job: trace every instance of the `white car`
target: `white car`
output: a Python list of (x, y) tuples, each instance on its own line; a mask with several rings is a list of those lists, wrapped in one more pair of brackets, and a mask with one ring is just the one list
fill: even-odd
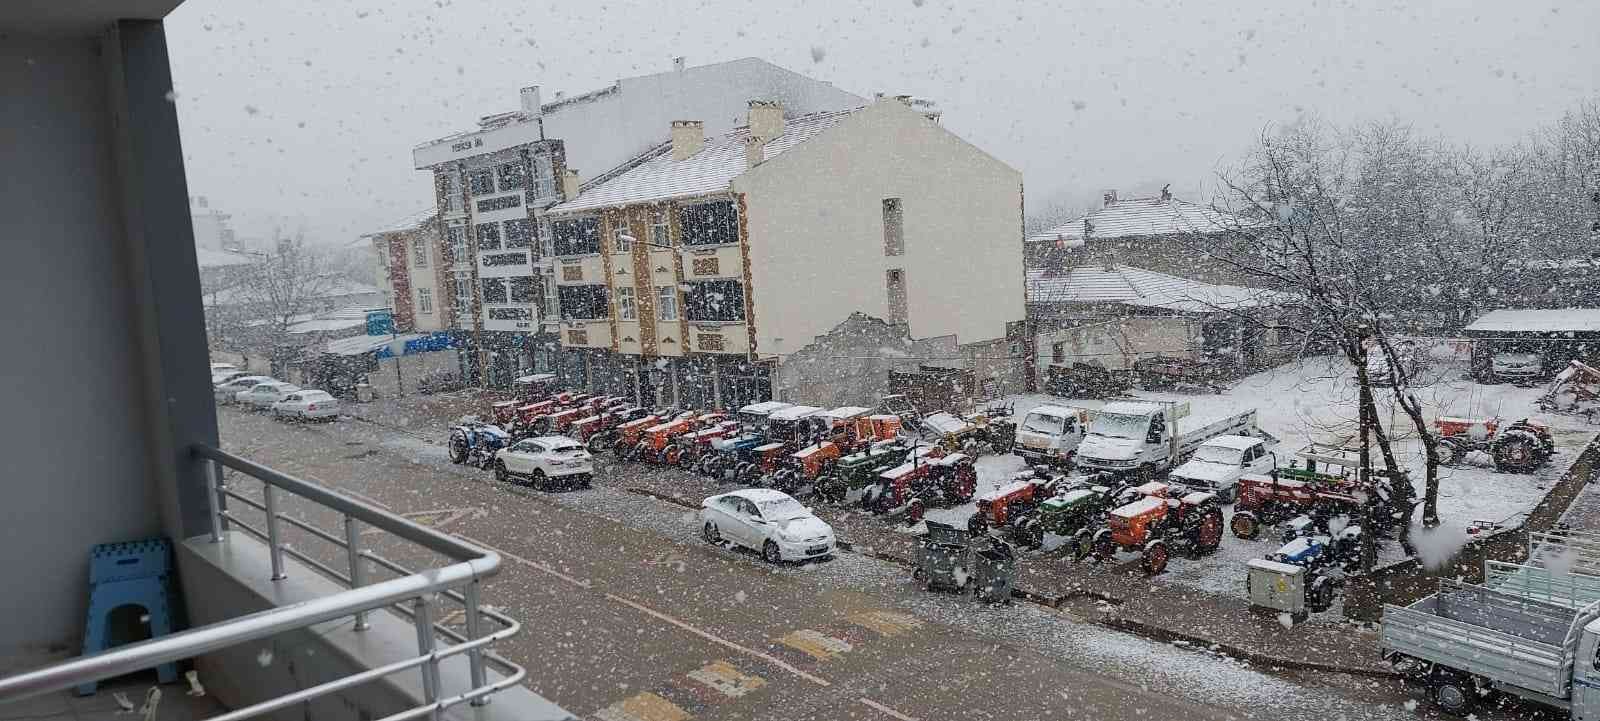
[(1494, 354), (1491, 358), (1491, 369), (1496, 380), (1505, 381), (1529, 381), (1541, 375), (1543, 368), (1543, 355), (1533, 352), (1503, 351)]
[(1215, 493), (1224, 502), (1231, 503), (1237, 499), (1239, 478), (1246, 474), (1256, 475), (1270, 473), (1276, 463), (1276, 458), (1263, 439), (1237, 435), (1223, 435), (1208, 440), (1198, 447), (1188, 461), (1170, 473), (1170, 484), (1192, 491)]
[(210, 363), (210, 370), (213, 375), (231, 371), (238, 371), (240, 370), (236, 365), (228, 363)]
[(282, 381), (270, 380), (259, 383), (248, 389), (237, 393), (235, 397), (238, 402), (258, 410), (266, 409), (290, 395), (302, 389), (298, 386)]
[(835, 551), (835, 536), (831, 526), (814, 516), (808, 508), (787, 494), (769, 489), (750, 488), (712, 496), (703, 500), (701, 512), (702, 532), (708, 543), (719, 544), (726, 541), (758, 551), (767, 562), (797, 561), (831, 556)]
[(230, 403), (238, 400), (237, 396), (240, 392), (248, 390), (261, 383), (275, 381), (272, 377), (256, 375), (246, 375), (214, 385), (214, 396), (218, 403)]
[(214, 388), (224, 383), (251, 375), (251, 374), (245, 371), (233, 370), (228, 371), (214, 371), (211, 377), (211, 381)]
[(547, 490), (555, 482), (562, 486), (587, 488), (591, 485), (593, 472), (593, 457), (580, 442), (564, 436), (541, 436), (523, 440), (497, 452), (494, 466), (497, 480), (505, 482), (515, 478), (527, 478), (536, 489)]
[(319, 419), (333, 419), (338, 417), (340, 410), (340, 402), (324, 390), (307, 389), (289, 394), (282, 400), (270, 405), (273, 415), (280, 418)]

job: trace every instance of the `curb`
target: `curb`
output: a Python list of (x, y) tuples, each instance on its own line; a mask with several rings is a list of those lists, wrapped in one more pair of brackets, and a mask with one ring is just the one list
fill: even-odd
[[(1103, 616), (1097, 619), (1087, 617), (1087, 622), (1117, 631), (1166, 643), (1181, 642), (1199, 649), (1208, 649), (1261, 666), (1388, 679), (1405, 678), (1398, 672), (1292, 660), (1261, 653), (1227, 643), (1179, 632), (1163, 627), (1131, 619), (1112, 616)], [(1057, 611), (1068, 600), (1081, 597), (1094, 598), (1113, 605), (1122, 605), (1123, 599), (1103, 592), (1078, 588), (1059, 596), (1054, 596), (1014, 586), (1011, 597)], [(839, 549), (908, 568), (916, 568), (914, 561), (879, 551), (857, 552), (851, 543), (837, 539), (836, 544)], [(699, 508), (698, 505), (673, 495), (639, 487), (626, 487), (624, 491), (653, 498), (685, 508)]]

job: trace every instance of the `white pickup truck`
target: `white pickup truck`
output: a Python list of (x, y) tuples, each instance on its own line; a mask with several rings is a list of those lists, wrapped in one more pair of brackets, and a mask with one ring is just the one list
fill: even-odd
[(1222, 435), (1259, 436), (1255, 408), (1210, 422), (1188, 417), (1188, 403), (1140, 401), (1110, 402), (1097, 411), (1077, 449), (1076, 465), (1082, 470), (1137, 474), (1141, 480), (1148, 481), (1185, 460), (1204, 442)]
[(1016, 443), (1013, 451), (1030, 464), (1061, 465), (1071, 464), (1093, 412), (1085, 409), (1062, 405), (1046, 404), (1029, 410), (1016, 432)]
[(1237, 500), (1239, 480), (1244, 474), (1263, 475), (1271, 473), (1277, 464), (1276, 456), (1269, 448), (1268, 441), (1262, 438), (1239, 435), (1221, 435), (1203, 442), (1186, 461), (1171, 472), (1168, 483), (1192, 491), (1214, 492), (1225, 504)]

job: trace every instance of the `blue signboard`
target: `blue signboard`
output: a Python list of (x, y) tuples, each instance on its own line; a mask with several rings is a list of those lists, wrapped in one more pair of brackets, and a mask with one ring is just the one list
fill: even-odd
[(385, 335), (391, 335), (394, 331), (392, 312), (385, 310), (378, 311), (369, 311), (366, 316), (366, 332), (368, 336)]

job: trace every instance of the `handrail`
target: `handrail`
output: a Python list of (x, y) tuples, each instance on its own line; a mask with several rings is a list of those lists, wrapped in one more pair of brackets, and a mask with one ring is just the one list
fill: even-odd
[[(230, 720), (252, 717), (409, 669), (420, 669), (426, 702), (391, 718), (434, 717), (457, 703), (485, 704), (489, 695), (522, 681), (526, 670), (487, 650), (488, 645), (521, 632), (521, 624), (502, 614), (479, 607), (479, 583), (498, 572), (502, 558), (496, 553), (426, 527), (327, 488), (209, 446), (193, 446), (193, 457), (212, 463), (208, 492), (213, 542), (223, 542), (231, 514), (222, 507), (224, 498), (236, 498), (267, 515), (266, 533), (233, 519), (243, 529), (265, 541), (273, 555), (273, 582), (283, 578), (281, 553), (285, 551), (307, 563), (311, 557), (286, 547), (279, 535), (279, 519), (346, 550), (352, 571), (348, 577), (317, 561), (312, 567), (335, 580), (354, 587), (334, 595), (270, 609), (0, 679), (0, 701), (10, 701), (103, 680), (344, 617), (355, 617), (354, 631), (365, 631), (368, 612), (393, 607), (404, 609), (416, 628), (418, 652), (415, 656), (235, 710), (221, 717)], [(360, 521), (454, 560), (446, 566), (413, 572), (359, 547), (356, 522)], [(344, 540), (277, 511), (273, 489), (281, 489), (344, 514)], [(470, 658), (471, 688), (447, 698), (439, 687), (439, 660), (464, 653)], [(460, 602), (466, 608), (468, 638), (433, 624), (432, 598), (436, 596)], [(226, 466), (263, 481), (263, 503), (256, 503), (226, 488), (220, 468)], [(363, 558), (402, 575), (398, 578), (364, 585)], [(486, 659), (505, 669), (504, 677), (490, 683), (484, 668)], [(484, 616), (502, 625), (499, 630), (484, 635), (479, 627)], [(438, 647), (434, 634), (442, 631), (457, 644)]]

